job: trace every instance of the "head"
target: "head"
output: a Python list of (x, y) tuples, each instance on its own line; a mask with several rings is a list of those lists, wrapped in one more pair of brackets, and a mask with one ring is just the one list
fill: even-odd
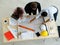
[(19, 7), (17, 7), (11, 17), (16, 19), (16, 20), (20, 18), (18, 17), (23, 17), (23, 13), (24, 13), (22, 9)]
[(23, 12), (22, 8), (18, 7), (16, 8), (14, 13), (17, 15), (22, 16), (24, 12)]
[(34, 10), (38, 9), (37, 8), (37, 3), (36, 2), (32, 2), (31, 4), (31, 8)]
[(47, 12), (45, 11), (41, 13), (41, 15), (42, 17), (46, 17), (47, 16)]

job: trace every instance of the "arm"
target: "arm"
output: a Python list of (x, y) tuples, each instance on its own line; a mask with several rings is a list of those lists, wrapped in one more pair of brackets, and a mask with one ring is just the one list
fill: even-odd
[(29, 4), (28, 2), (24, 8), (25, 12), (27, 13), (31, 12), (30, 11), (31, 6), (30, 8), (31, 3), (31, 1)]
[(41, 24), (44, 24), (50, 21), (50, 19), (48, 19)]
[(36, 19), (37, 19), (41, 16), (39, 14), (36, 18), (35, 16), (34, 18), (30, 20), (30, 23)]
[(49, 11), (49, 15), (50, 21), (53, 21), (54, 19), (54, 15), (53, 17), (52, 11)]
[(37, 5), (38, 11), (40, 14), (41, 8), (40, 3), (37, 3), (38, 7)]
[(27, 14), (28, 11), (28, 5), (27, 3), (24, 9)]

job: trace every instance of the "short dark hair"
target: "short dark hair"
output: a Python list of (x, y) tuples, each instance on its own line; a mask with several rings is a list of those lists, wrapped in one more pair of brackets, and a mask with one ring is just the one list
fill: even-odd
[(18, 7), (17, 7), (13, 13), (11, 17), (15, 19), (16, 20), (20, 19), (18, 18), (22, 16), (24, 12), (22, 8)]
[(31, 4), (31, 8), (37, 8), (37, 3), (36, 2), (32, 2)]
[(41, 16), (46, 17), (47, 15), (47, 11), (46, 13), (45, 11), (41, 13)]

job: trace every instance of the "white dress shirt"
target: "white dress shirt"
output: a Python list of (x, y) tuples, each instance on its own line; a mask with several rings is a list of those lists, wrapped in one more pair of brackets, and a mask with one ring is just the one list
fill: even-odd
[[(42, 12), (44, 12), (44, 11), (48, 13), (47, 17), (48, 16), (50, 20), (50, 21), (54, 20), (54, 18), (53, 14), (57, 12), (57, 8), (53, 6), (51, 6), (45, 9), (41, 10), (40, 14), (36, 17), (36, 19), (40, 17)], [(45, 16), (44, 19), (46, 18)]]

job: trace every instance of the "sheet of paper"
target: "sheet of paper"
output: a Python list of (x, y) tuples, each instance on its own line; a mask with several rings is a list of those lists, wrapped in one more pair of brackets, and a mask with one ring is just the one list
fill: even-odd
[(21, 34), (21, 38), (24, 39), (30, 39), (34, 38), (34, 32), (27, 31), (29, 32), (25, 32)]
[(12, 28), (13, 27), (8, 26), (8, 28), (15, 38), (17, 38), (17, 30)]
[(17, 25), (17, 21), (15, 19), (11, 18), (9, 18), (9, 25), (14, 25), (12, 26)]

